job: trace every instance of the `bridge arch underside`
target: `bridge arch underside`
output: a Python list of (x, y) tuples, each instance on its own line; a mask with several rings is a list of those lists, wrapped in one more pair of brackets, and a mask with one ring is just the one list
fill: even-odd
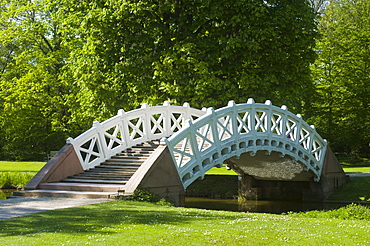
[(268, 152), (264, 150), (260, 150), (256, 153), (252, 152), (248, 152), (241, 154), (240, 158), (230, 158), (224, 162), (229, 165), (228, 166), (239, 174), (245, 174), (251, 176), (255, 179), (260, 180), (267, 180), (290, 181), (309, 181), (315, 176), (311, 171), (307, 171), (307, 169), (305, 165), (299, 161), (295, 161), (292, 157), (287, 155), (283, 156), (281, 153), (276, 151)]
[(252, 140), (248, 138), (239, 139), (239, 141), (224, 141), (220, 147), (216, 149), (211, 147), (203, 152), (201, 161), (186, 164), (188, 167), (184, 169), (181, 178), (185, 188), (198, 179), (204, 178), (204, 173), (213, 167), (220, 167), (224, 164), (228, 164), (228, 166), (241, 175), (245, 174), (254, 177), (255, 179), (285, 181), (310, 181), (314, 180), (318, 181), (321, 170), (314, 156), (307, 152), (300, 144), (296, 145), (294, 141), (268, 136), (261, 136)]

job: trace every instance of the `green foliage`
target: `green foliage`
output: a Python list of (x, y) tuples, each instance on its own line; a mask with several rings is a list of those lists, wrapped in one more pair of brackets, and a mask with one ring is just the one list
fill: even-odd
[(220, 198), (224, 198), (228, 199), (233, 198), (238, 196), (238, 179), (236, 175), (205, 175), (204, 180), (197, 180), (187, 187), (186, 195), (190, 197), (203, 197)]
[(26, 186), (29, 181), (34, 177), (36, 173), (34, 172), (0, 172), (0, 188), (20, 188)]
[(55, 9), (49, 8), (45, 0), (29, 1), (8, 0), (0, 2), (0, 48), (0, 65), (0, 120), (1, 146), (0, 157), (14, 160), (42, 160), (50, 150), (56, 150), (61, 148), (65, 141), (69, 112), (65, 98), (69, 93), (69, 87), (64, 80), (60, 79), (61, 70), (69, 51), (63, 44), (58, 21), (53, 18)]
[(80, 87), (77, 97), (81, 107), (74, 112), (74, 118), (85, 119), (89, 117), (106, 117), (119, 108), (132, 109), (144, 101), (154, 105), (168, 100), (177, 104), (188, 102), (195, 107), (212, 106), (216, 108), (225, 105), (230, 98), (238, 102), (245, 102), (250, 96), (261, 102), (271, 98), (276, 104), (284, 103), (298, 108), (309, 95), (313, 85), (310, 81), (308, 65), (314, 60), (315, 15), (306, 1), (233, 1), (229, 0), (217, 1), (130, 1), (114, 0), (105, 3), (97, 0), (81, 1), (63, 1), (58, 13), (64, 21), (66, 32), (73, 36), (80, 36), (79, 40), (71, 39), (70, 44), (73, 48), (67, 65), (69, 73), (67, 77)]
[(288, 215), (298, 217), (319, 218), (335, 219), (350, 220), (370, 220), (370, 208), (366, 206), (362, 206), (357, 204), (351, 204), (344, 207), (342, 207), (338, 209), (327, 211), (320, 211), (314, 210), (316, 211), (300, 212), (290, 212), (286, 214)]
[(369, 63), (370, 65), (370, 48), (369, 44), (370, 28), (370, 2), (366, 0), (353, 1), (347, 0), (334, 0), (328, 5), (321, 21), (320, 30), (322, 37), (317, 43), (318, 58), (312, 69), (318, 92), (320, 98), (315, 99), (315, 106), (313, 109), (316, 113), (316, 120), (315, 125), (319, 126), (323, 137), (327, 138), (332, 145), (333, 149), (338, 152), (344, 152), (359, 156), (368, 157), (370, 152), (370, 90), (368, 89), (370, 82)]
[(173, 206), (173, 204), (169, 202), (168, 202), (163, 198), (162, 198), (156, 194), (153, 193), (148, 190), (137, 188), (132, 195), (128, 196), (117, 196), (116, 198), (119, 200), (127, 200), (134, 201), (147, 202), (154, 203), (158, 205), (165, 206)]

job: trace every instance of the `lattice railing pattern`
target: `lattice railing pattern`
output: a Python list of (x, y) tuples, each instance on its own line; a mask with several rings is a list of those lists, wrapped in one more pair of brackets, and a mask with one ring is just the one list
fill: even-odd
[(229, 102), (228, 106), (215, 111), (210, 107), (204, 116), (195, 121), (187, 121), (185, 127), (167, 139), (165, 141), (169, 148), (185, 188), (195, 180), (204, 177), (204, 173), (212, 167), (222, 165), (224, 161), (232, 157), (238, 158), (242, 153), (250, 152), (252, 156), (258, 151), (263, 150), (269, 153), (273, 151), (279, 152), (283, 156), (287, 155), (291, 157), (293, 161), (298, 161), (305, 165), (305, 169), (313, 172), (315, 180), (319, 181), (321, 174), (322, 166), (327, 144), (317, 133), (314, 128), (303, 121), (301, 115), (295, 115), (288, 111), (284, 105), (280, 108), (272, 105), (270, 101), (266, 101), (266, 104), (256, 103), (250, 98), (246, 104), (240, 104), (236, 105), (233, 101)]
[(167, 101), (161, 106), (150, 107), (144, 103), (140, 109), (127, 112), (123, 110), (119, 110), (117, 115), (101, 123), (96, 121), (90, 129), (74, 139), (68, 138), (67, 143), (73, 144), (82, 165), (85, 170), (93, 167), (99, 164), (103, 161), (128, 148), (146, 141), (160, 139), (164, 137), (169, 137), (182, 128), (187, 120), (193, 121), (206, 113), (205, 110), (200, 110), (192, 108), (187, 103), (182, 106), (176, 106), (170, 105)]

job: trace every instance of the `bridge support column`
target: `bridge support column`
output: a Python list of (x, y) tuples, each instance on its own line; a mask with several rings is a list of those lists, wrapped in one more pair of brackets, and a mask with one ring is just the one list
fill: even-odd
[(321, 178), (319, 182), (310, 181), (310, 189), (305, 191), (303, 195), (303, 200), (308, 201), (321, 201), (325, 200), (341, 186), (349, 181), (349, 177), (345, 175), (345, 174), (337, 159), (329, 147), (328, 146), (325, 156), (323, 168)]
[(151, 163), (149, 169), (144, 171), (142, 179), (138, 188), (146, 189), (153, 193), (158, 195), (168, 201), (173, 202), (177, 206), (185, 206), (185, 191), (182, 183), (170, 153), (167, 146), (160, 146), (158, 158), (154, 158), (154, 163)]

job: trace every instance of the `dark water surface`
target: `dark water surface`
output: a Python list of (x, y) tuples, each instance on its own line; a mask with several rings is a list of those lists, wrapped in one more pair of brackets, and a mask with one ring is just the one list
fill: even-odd
[(342, 203), (318, 203), (295, 201), (239, 201), (236, 199), (217, 199), (194, 197), (185, 197), (185, 207), (198, 208), (217, 210), (235, 211), (244, 212), (251, 212), (270, 213), (279, 214), (291, 211), (296, 212), (314, 210), (326, 210), (338, 208), (347, 205)]
[(6, 199), (6, 197), (11, 196), (12, 196), (14, 191), (17, 191), (17, 189), (0, 189), (0, 199)]
[[(279, 214), (291, 211), (296, 212), (302, 211), (317, 210), (326, 210), (338, 208), (347, 205), (342, 203), (312, 203), (296, 201), (239, 201), (236, 199), (216, 199), (196, 197), (185, 197), (185, 207), (194, 208), (208, 209), (215, 210), (236, 211), (243, 212), (251, 212), (270, 213)], [(6, 199), (7, 196), (11, 196), (16, 189), (0, 189), (0, 199)]]

